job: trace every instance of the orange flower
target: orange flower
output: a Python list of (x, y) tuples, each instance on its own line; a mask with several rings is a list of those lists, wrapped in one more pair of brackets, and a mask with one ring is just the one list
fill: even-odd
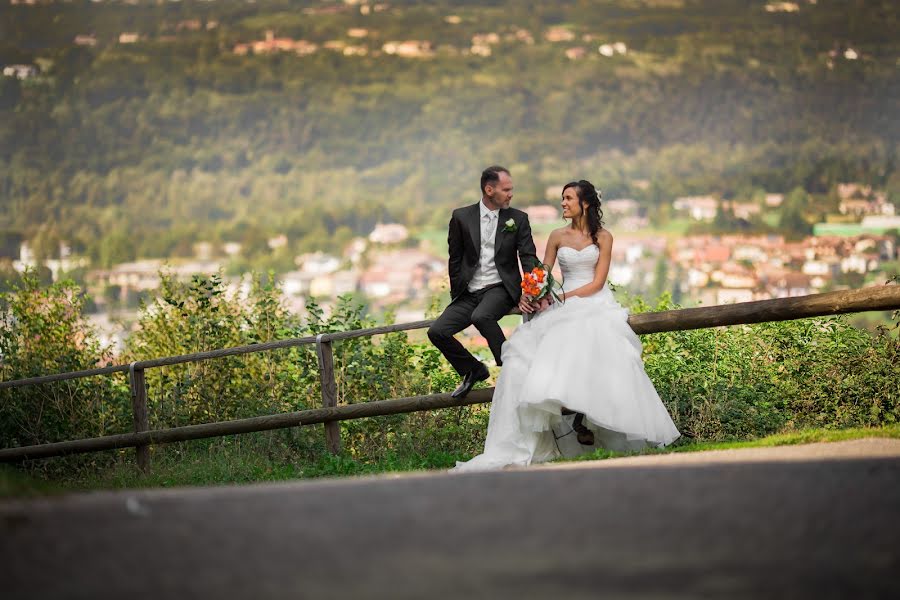
[(538, 283), (535, 278), (533, 273), (525, 273), (521, 283), (521, 288), (525, 294), (532, 297), (536, 297), (540, 293), (540, 289)]
[(524, 294), (528, 296), (533, 300), (539, 299), (550, 293), (554, 294), (553, 289), (556, 283), (552, 276), (545, 267), (542, 265), (533, 268), (530, 272), (523, 273), (521, 285)]

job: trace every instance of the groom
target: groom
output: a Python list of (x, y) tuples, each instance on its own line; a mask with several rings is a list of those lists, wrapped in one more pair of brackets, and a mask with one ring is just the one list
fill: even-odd
[(501, 365), (501, 349), (505, 337), (497, 321), (520, 301), (521, 289), (520, 260), (525, 271), (530, 271), (538, 262), (527, 214), (509, 206), (513, 193), (512, 179), (508, 170), (499, 166), (490, 166), (481, 175), (482, 198), (478, 203), (454, 210), (449, 225), (449, 270), (451, 302), (428, 330), (428, 337), (463, 378), (461, 384), (451, 393), (451, 397), (464, 397), (477, 382), (489, 378), (488, 368), (463, 347), (453, 336), (472, 324), (487, 340), (497, 365)]

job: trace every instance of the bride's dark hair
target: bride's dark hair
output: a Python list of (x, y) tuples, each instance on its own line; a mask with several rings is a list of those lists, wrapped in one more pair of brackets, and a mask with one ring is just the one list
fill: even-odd
[(601, 194), (588, 180), (580, 180), (568, 183), (563, 187), (563, 192), (569, 188), (575, 188), (577, 196), (586, 217), (591, 237), (594, 245), (598, 245), (597, 236), (599, 231), (603, 226), (603, 213), (601, 207)]

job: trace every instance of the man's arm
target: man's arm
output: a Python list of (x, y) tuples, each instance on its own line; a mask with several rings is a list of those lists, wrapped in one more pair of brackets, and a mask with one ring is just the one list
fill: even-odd
[(518, 229), (517, 246), (518, 255), (524, 272), (530, 272), (539, 262), (536, 252), (529, 220), (527, 214), (524, 214), (524, 219), (521, 225)]
[(453, 286), (460, 278), (463, 250), (461, 225), (455, 214), (451, 216), (448, 231), (448, 248), (449, 252), (448, 271), (451, 289), (451, 297), (457, 297)]

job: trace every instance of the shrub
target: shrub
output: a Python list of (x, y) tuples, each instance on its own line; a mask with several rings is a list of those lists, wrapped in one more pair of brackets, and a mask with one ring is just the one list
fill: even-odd
[[(702, 440), (746, 439), (804, 427), (853, 427), (882, 425), (900, 422), (900, 327), (874, 333), (851, 327), (843, 316), (655, 334), (643, 336), (645, 367), (677, 425), (685, 435)], [(246, 300), (227, 294), (221, 275), (199, 276), (182, 283), (163, 273), (160, 300), (141, 306), (140, 322), (119, 362), (175, 355), (374, 326), (363, 305), (348, 296), (340, 299), (329, 316), (310, 298), (305, 321), (287, 311), (272, 277), (254, 278)], [(376, 465), (440, 465), (481, 451), (490, 408), (485, 405), (340, 422), (345, 459), (335, 462), (325, 455), (322, 427), (306, 427), (154, 447), (157, 457), (176, 461), (187, 454), (251, 456), (318, 472), (366, 471)], [(150, 369), (146, 373), (151, 429), (301, 410), (322, 405), (315, 345), (309, 345)], [(0, 331), (0, 374), (5, 380), (94, 367), (111, 359), (83, 318), (80, 290), (69, 282), (43, 287), (30, 275), (8, 293), (0, 295), (4, 327)], [(89, 437), (132, 430), (128, 384), (123, 376), (93, 378), (0, 391), (0, 431), (3, 447)], [(403, 332), (334, 342), (334, 359), (339, 405), (448, 391), (459, 379), (435, 348)], [(101, 466), (115, 457), (131, 461), (129, 450), (47, 462), (59, 473), (76, 465)], [(633, 313), (650, 310), (644, 300), (627, 300)], [(664, 295), (654, 309), (663, 310), (676, 307)]]
[[(779, 430), (809, 427), (852, 427), (891, 424), (900, 420), (900, 345), (896, 331), (882, 330), (875, 334), (851, 326), (843, 316), (654, 334), (643, 336), (645, 368), (681, 431), (690, 436), (705, 440), (744, 439), (768, 434)], [(632, 300), (632, 312), (643, 312), (649, 307), (640, 300)], [(667, 297), (662, 297), (655, 310), (676, 308)]]
[[(111, 358), (109, 349), (102, 347), (95, 333), (82, 316), (83, 300), (80, 289), (71, 282), (67, 281), (43, 287), (33, 273), (27, 273), (9, 292), (0, 294), (0, 379), (5, 380), (20, 379), (55, 373), (88, 369), (105, 365)], [(127, 383), (120, 377), (92, 377), (32, 386), (0, 390), (0, 447), (13, 447), (126, 432), (132, 421)], [(103, 457), (83, 458), (90, 463)]]

